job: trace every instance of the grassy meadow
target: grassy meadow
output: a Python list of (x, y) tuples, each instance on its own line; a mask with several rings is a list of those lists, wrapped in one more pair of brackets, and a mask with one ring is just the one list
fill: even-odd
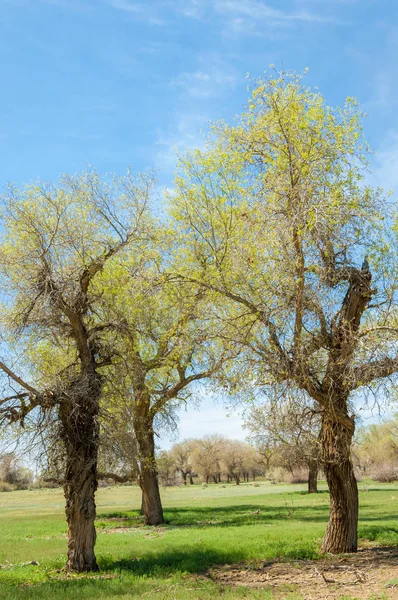
[[(319, 545), (327, 523), (329, 497), (324, 485), (320, 486), (320, 494), (306, 495), (305, 485), (273, 485), (267, 482), (258, 484), (193, 486), (168, 488), (161, 490), (167, 524), (159, 527), (145, 527), (139, 514), (140, 494), (136, 487), (124, 486), (100, 489), (97, 494), (97, 539), (96, 552), (101, 570), (99, 574), (67, 575), (62, 569), (66, 559), (66, 531), (63, 496), (60, 490), (19, 491), (0, 494), (0, 600), (89, 599), (132, 598), (181, 599), (237, 598), (298, 600), (304, 597), (292, 586), (276, 590), (269, 586), (258, 589), (223, 585), (207, 576), (209, 569), (217, 565), (244, 563), (250, 565), (275, 559), (290, 560), (311, 559), (319, 557)], [(360, 483), (360, 523), (359, 532), (361, 545), (388, 546), (398, 544), (398, 484)]]

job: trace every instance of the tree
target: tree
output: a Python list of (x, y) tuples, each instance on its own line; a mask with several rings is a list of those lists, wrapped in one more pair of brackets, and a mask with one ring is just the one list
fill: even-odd
[[(321, 95), (304, 87), (301, 77), (284, 72), (256, 81), (247, 111), (236, 126), (222, 123), (215, 126), (206, 149), (189, 153), (182, 159), (171, 203), (184, 240), (186, 256), (175, 277), (198, 283), (224, 297), (224, 305), (218, 316), (224, 324), (223, 339), (246, 347), (247, 385), (261, 386), (271, 397), (287, 388), (303, 390), (318, 405), (321, 416), (321, 457), (330, 492), (330, 516), (322, 547), (323, 552), (351, 552), (357, 550), (358, 492), (351, 457), (351, 448), (355, 427), (352, 401), (354, 396), (381, 382), (387, 383), (398, 371), (396, 301), (396, 252), (391, 250), (391, 206), (383, 199), (380, 190), (374, 190), (364, 184), (367, 147), (361, 135), (361, 115), (354, 100), (348, 99), (343, 108), (333, 109), (326, 105)], [(242, 383), (242, 370), (237, 375), (232, 390)]]
[(305, 395), (295, 393), (278, 399), (252, 406), (245, 417), (245, 426), (249, 432), (250, 438), (259, 449), (273, 447), (274, 453), (273, 464), (277, 464), (293, 472), (295, 468), (305, 466), (308, 470), (308, 493), (317, 493), (317, 481), (320, 451), (319, 437), (320, 429), (320, 417), (319, 413)]
[[(0, 362), (10, 392), (0, 401), (2, 424), (18, 422), (23, 426), (28, 416), (33, 424), (40, 424), (51, 413), (58, 427), (58, 437), (63, 442), (65, 464), (64, 487), (68, 528), (68, 569), (79, 571), (97, 570), (97, 564), (94, 552), (95, 538), (95, 492), (97, 488), (97, 464), (99, 437), (99, 407), (103, 390), (105, 369), (112, 363), (114, 348), (110, 324), (103, 321), (107, 271), (113, 271), (130, 251), (139, 258), (149, 237), (147, 206), (153, 182), (152, 175), (115, 177), (108, 183), (102, 181), (94, 171), (79, 176), (62, 178), (58, 186), (37, 184), (21, 189), (10, 189), (3, 201), (0, 272), (6, 296), (2, 326), (8, 342), (9, 363)], [(18, 375), (12, 363), (18, 363)], [(35, 386), (27, 382), (28, 378), (35, 381)]]
[(376, 480), (389, 482), (398, 480), (398, 420), (396, 416), (395, 419), (390, 419), (381, 423), (362, 428), (358, 433), (355, 448), (355, 454), (361, 466), (366, 473)]
[(23, 467), (20, 461), (14, 452), (11, 452), (0, 455), (0, 480), (16, 487), (16, 489), (25, 489), (33, 483), (33, 472), (29, 469)]
[(202, 480), (209, 484), (211, 478), (214, 483), (219, 483), (221, 478), (221, 462), (223, 455), (223, 451), (225, 440), (222, 436), (215, 434), (205, 436), (201, 439), (194, 440), (191, 458), (194, 470), (201, 476)]
[(173, 445), (169, 452), (170, 456), (173, 461), (175, 468), (180, 474), (182, 478), (184, 485), (187, 485), (187, 479), (189, 478), (190, 484), (194, 484), (193, 477), (193, 467), (191, 462), (191, 458), (193, 450), (194, 441), (188, 439)]
[(239, 485), (244, 472), (244, 459), (246, 447), (244, 443), (239, 441), (226, 439), (223, 443), (221, 458), (221, 466), (227, 476), (228, 481), (235, 481), (236, 485)]
[[(170, 248), (172, 241), (168, 232), (159, 230), (158, 244), (152, 255), (142, 266), (139, 277), (131, 277), (131, 269), (127, 261), (114, 275), (115, 281), (109, 281), (107, 306), (108, 312), (107, 319), (116, 324), (119, 336), (118, 356), (119, 360), (115, 362), (117, 374), (109, 387), (107, 399), (104, 406), (111, 416), (122, 411), (125, 420), (117, 419), (123, 428), (116, 431), (117, 437), (128, 428), (133, 433), (137, 454), (138, 483), (142, 489), (145, 524), (156, 525), (164, 522), (159, 486), (155, 449), (155, 437), (159, 419), (189, 399), (192, 384), (203, 381), (222, 369), (228, 357), (215, 335), (214, 324), (209, 306), (209, 295), (195, 286), (169, 281), (165, 275), (163, 263), (170, 259), (164, 247)], [(114, 297), (115, 286), (124, 291)]]

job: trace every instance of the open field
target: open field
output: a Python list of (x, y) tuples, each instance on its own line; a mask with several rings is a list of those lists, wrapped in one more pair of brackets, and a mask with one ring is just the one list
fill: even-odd
[[(195, 486), (163, 489), (162, 494), (167, 525), (155, 528), (143, 527), (138, 512), (140, 494), (136, 487), (113, 487), (99, 490), (97, 496), (98, 517), (97, 521), (98, 535), (96, 550), (101, 570), (99, 574), (66, 576), (62, 569), (66, 559), (66, 526), (63, 515), (63, 496), (59, 490), (43, 490), (0, 493), (0, 600), (86, 599), (135, 598), (174, 599), (247, 598), (272, 600), (333, 599), (398, 599), (398, 548), (398, 506), (398, 485), (360, 484), (360, 545), (363, 550), (353, 559), (319, 557), (318, 550), (327, 520), (329, 499), (324, 485), (318, 495), (306, 495), (304, 485), (273, 485), (264, 482), (259, 484)], [(39, 565), (24, 564), (35, 560)], [(380, 547), (376, 553), (371, 547)]]

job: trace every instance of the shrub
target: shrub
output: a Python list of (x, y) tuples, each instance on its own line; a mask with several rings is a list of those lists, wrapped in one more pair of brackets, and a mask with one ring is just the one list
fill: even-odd
[(386, 482), (390, 483), (398, 480), (398, 465), (391, 462), (386, 462), (384, 463), (380, 463), (373, 465), (372, 470), (372, 478), (380, 482)]
[(0, 492), (10, 492), (14, 490), (15, 489), (12, 485), (5, 481), (0, 481)]

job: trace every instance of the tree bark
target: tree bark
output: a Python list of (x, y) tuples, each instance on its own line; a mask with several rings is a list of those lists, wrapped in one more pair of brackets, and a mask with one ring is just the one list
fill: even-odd
[(146, 525), (158, 525), (164, 523), (163, 511), (160, 494), (156, 461), (153, 425), (149, 416), (146, 418), (136, 416), (134, 420), (134, 426), (139, 454), (139, 467), (140, 471), (138, 480), (142, 491), (142, 509), (144, 513), (144, 521)]
[(142, 492), (143, 507), (144, 513), (144, 521), (146, 525), (158, 525), (164, 523), (164, 518), (161, 500), (158, 480), (156, 468), (144, 468), (140, 478), (140, 484)]
[[(97, 464), (99, 437), (99, 426), (98, 422), (100, 383), (94, 374), (93, 381), (89, 382), (84, 378), (64, 395), (60, 405), (61, 434), (66, 450), (66, 469), (64, 485), (64, 493), (66, 501), (65, 513), (68, 526), (68, 549), (67, 570), (80, 572), (97, 571), (98, 567), (94, 551), (96, 539), (95, 522), (96, 513), (95, 494), (98, 486), (97, 479)], [(82, 390), (86, 392), (82, 397)]]
[(315, 459), (309, 459), (308, 464), (309, 471), (308, 482), (308, 492), (309, 494), (318, 492), (317, 477), (318, 479), (318, 461)]
[(194, 481), (192, 475), (191, 474), (189, 475), (190, 479), (190, 484), (193, 485), (194, 483)]
[(322, 551), (335, 554), (340, 553), (357, 552), (358, 502), (358, 489), (351, 459), (351, 446), (355, 428), (352, 422), (352, 428), (348, 428), (339, 421), (335, 419), (329, 410), (328, 414), (323, 414), (321, 434), (322, 461), (330, 493), (330, 513), (329, 520), (321, 549)]

